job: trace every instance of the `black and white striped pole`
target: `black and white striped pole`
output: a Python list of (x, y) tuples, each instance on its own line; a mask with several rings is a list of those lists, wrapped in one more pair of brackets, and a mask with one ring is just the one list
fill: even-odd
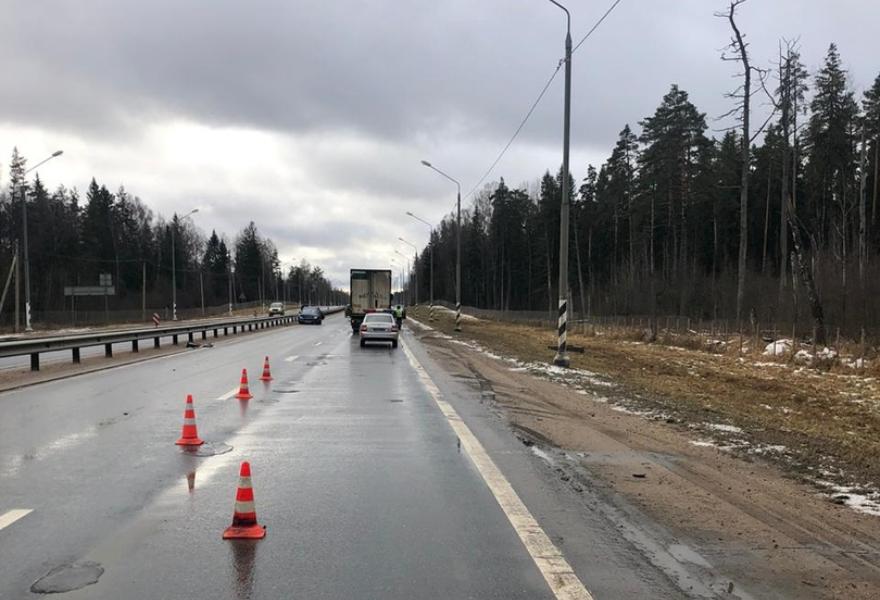
[(568, 367), (570, 362), (567, 350), (568, 280), (569, 220), (569, 193), (570, 189), (569, 174), (570, 109), (571, 91), (571, 65), (572, 43), (570, 32), (570, 14), (566, 8), (554, 0), (548, 0), (565, 12), (567, 20), (567, 33), (565, 43), (565, 87), (562, 182), (562, 194), (560, 228), (559, 283), (558, 291), (559, 295), (558, 318), (558, 343), (557, 352), (553, 363), (558, 366)]
[(454, 331), (461, 332), (461, 196), (460, 192), (461, 188), (459, 182), (427, 161), (421, 160), (423, 165), (435, 171), (456, 184), (457, 188), (456, 247), (456, 307), (455, 326)]

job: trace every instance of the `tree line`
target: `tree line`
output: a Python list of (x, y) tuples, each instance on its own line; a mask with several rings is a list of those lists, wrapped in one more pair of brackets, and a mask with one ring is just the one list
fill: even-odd
[[(110, 275), (116, 292), (109, 302), (110, 309), (139, 309), (144, 299), (151, 309), (171, 306), (172, 281), (176, 279), (178, 308), (247, 303), (281, 301), (328, 304), (342, 301), (340, 290), (335, 290), (321, 269), (304, 260), (283, 270), (274, 241), (261, 235), (252, 221), (231, 240), (213, 230), (208, 237), (198, 230), (190, 218), (157, 216), (140, 198), (121, 187), (114, 193), (93, 178), (83, 198), (77, 190), (59, 186), (51, 193), (37, 174), (30, 181), (25, 177), (26, 159), (14, 148), (9, 167), (9, 183), (0, 193), (0, 289), (16, 275), (10, 270), (17, 248), (21, 270), (23, 221), (22, 198), (26, 204), (32, 307), (38, 319), (41, 312), (62, 310), (71, 305), (63, 290), (68, 286), (98, 286), (101, 273)], [(5, 323), (11, 323), (15, 287), (10, 285), (0, 318)], [(77, 306), (103, 306), (103, 298), (77, 298)], [(25, 295), (21, 279), (20, 296)]]
[[(702, 319), (731, 319), (741, 325), (800, 322), (815, 325), (841, 328), (856, 336), (863, 327), (876, 327), (880, 244), (878, 221), (878, 153), (880, 149), (880, 75), (857, 99), (836, 46), (831, 43), (821, 69), (808, 74), (796, 43), (782, 41), (774, 69), (758, 70), (744, 60), (747, 46), (734, 38), (733, 55), (753, 77), (732, 94), (739, 125), (712, 135), (705, 115), (691, 102), (687, 92), (673, 83), (652, 115), (623, 126), (607, 160), (597, 167), (588, 164), (578, 184), (571, 175), (570, 283), (574, 310), (584, 315), (679, 315)], [(477, 192), (462, 218), (462, 302), (466, 305), (503, 310), (543, 310), (556, 314), (562, 173), (547, 172), (535, 183), (512, 188), (502, 179)], [(428, 298), (430, 247), (434, 248), (436, 297), (455, 298), (455, 218), (450, 214), (440, 224), (416, 262), (420, 298)], [(762, 93), (773, 107), (764, 125), (748, 130), (748, 99)], [(734, 22), (735, 1), (728, 16)]]

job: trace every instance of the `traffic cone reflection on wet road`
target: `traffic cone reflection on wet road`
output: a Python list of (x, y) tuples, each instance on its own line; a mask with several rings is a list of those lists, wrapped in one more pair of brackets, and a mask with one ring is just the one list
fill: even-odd
[(177, 445), (186, 446), (197, 446), (205, 443), (198, 436), (192, 395), (187, 395), (185, 411), (181, 437), (176, 442)]
[(223, 532), (223, 539), (260, 539), (266, 536), (266, 528), (257, 523), (249, 462), (243, 461), (240, 468), (239, 482), (236, 495), (232, 525)]
[(247, 369), (242, 369), (242, 372), (240, 382), (240, 388), (238, 393), (235, 397), (241, 400), (247, 400), (253, 397), (249, 390), (247, 373)]
[(262, 374), (260, 378), (261, 381), (271, 381), (272, 379), (270, 371), (269, 358), (270, 357), (266, 356), (264, 362), (263, 370)]

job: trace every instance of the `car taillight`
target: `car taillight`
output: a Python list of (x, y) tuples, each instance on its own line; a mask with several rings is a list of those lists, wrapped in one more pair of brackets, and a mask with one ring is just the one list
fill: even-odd
[(363, 332), (367, 331), (367, 326), (364, 324), (363, 323), (360, 327), (360, 331)]
[(396, 332), (398, 331), (398, 327), (396, 325), (392, 325), (391, 330), (392, 332)]

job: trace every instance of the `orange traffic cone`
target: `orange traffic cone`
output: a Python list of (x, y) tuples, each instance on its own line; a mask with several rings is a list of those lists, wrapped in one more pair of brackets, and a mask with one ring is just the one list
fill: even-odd
[(176, 442), (177, 445), (188, 446), (196, 446), (205, 443), (198, 436), (192, 395), (188, 395), (186, 401), (186, 405), (181, 437)]
[(232, 525), (223, 532), (223, 539), (260, 539), (266, 536), (266, 528), (257, 523), (249, 462), (245, 461), (241, 464)]
[(264, 362), (263, 370), (262, 374), (260, 378), (261, 381), (271, 381), (272, 379), (270, 371), (269, 358), (270, 357), (266, 356)]
[(235, 397), (241, 400), (247, 400), (253, 398), (252, 394), (250, 394), (248, 385), (247, 370), (242, 368), (242, 372), (240, 382), (240, 389), (238, 393)]

